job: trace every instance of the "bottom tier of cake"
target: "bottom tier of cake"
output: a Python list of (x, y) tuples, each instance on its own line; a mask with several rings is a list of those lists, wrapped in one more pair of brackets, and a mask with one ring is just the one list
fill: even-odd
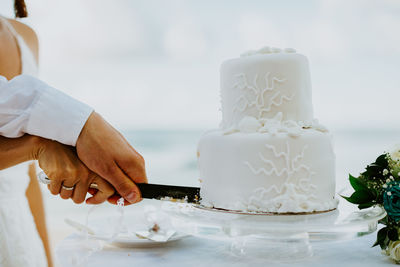
[(298, 137), (292, 137), (285, 133), (278, 133), (274, 135), (267, 133), (236, 133), (225, 135), (219, 130), (211, 131), (203, 135), (198, 146), (198, 161), (200, 173), (201, 189), (201, 202), (204, 206), (233, 210), (261, 212), (294, 213), (325, 211), (336, 208), (337, 202), (335, 195), (335, 157), (332, 146), (330, 134), (311, 129), (304, 129)]

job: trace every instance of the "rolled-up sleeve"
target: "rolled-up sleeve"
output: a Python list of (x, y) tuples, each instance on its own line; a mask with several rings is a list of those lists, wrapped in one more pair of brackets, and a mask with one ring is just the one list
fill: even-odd
[(91, 107), (75, 99), (31, 76), (27, 75), (20, 75), (9, 81), (4, 77), (0, 76), (0, 135), (7, 137), (13, 138), (21, 136), (26, 133), (39, 136), (65, 144), (75, 146), (80, 133), (89, 116), (94, 111)]

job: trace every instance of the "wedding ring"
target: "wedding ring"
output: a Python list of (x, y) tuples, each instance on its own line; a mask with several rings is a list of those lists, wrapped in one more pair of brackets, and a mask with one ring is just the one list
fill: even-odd
[(39, 182), (43, 183), (44, 184), (50, 184), (51, 181), (50, 180), (47, 176), (42, 170), (41, 172), (37, 174), (37, 175)]
[[(51, 181), (50, 180), (44, 172), (43, 171), (37, 174), (37, 176), (39, 181), (44, 184), (50, 184)], [(74, 186), (70, 187), (67, 187), (63, 185), (62, 188), (65, 190), (70, 191), (74, 190)], [(94, 183), (93, 182), (90, 186), (90, 188), (94, 189), (98, 189), (98, 184)]]
[(70, 187), (65, 187), (67, 186), (62, 185), (62, 189), (69, 191), (70, 191), (74, 190), (74, 186)]

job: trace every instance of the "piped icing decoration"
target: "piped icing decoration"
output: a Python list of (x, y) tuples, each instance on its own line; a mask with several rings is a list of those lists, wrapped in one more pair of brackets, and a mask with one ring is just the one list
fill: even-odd
[[(283, 112), (283, 119), (296, 121), (313, 119), (310, 84), (307, 59), (302, 55), (297, 53), (291, 54), (281, 51), (277, 54), (272, 54), (280, 50), (269, 47), (264, 47), (257, 51), (250, 51), (244, 54), (248, 55), (256, 53), (268, 53), (272, 56), (263, 56), (248, 58), (238, 58), (225, 61), (221, 66), (221, 87), (220, 94), (222, 118), (221, 128), (226, 129), (236, 126), (244, 116), (252, 116), (258, 119), (272, 117), (278, 112)], [(279, 68), (275, 67), (279, 62)], [(289, 49), (288, 52), (293, 51)]]
[[(292, 100), (295, 94), (289, 95), (284, 94), (280, 89), (279, 91), (277, 85), (285, 82), (286, 78), (279, 78), (271, 75), (269, 71), (259, 78), (259, 74), (256, 74), (252, 83), (249, 82), (246, 74), (242, 73), (237, 75), (237, 80), (233, 87), (238, 89), (243, 92), (237, 99), (234, 107), (233, 108), (233, 112), (239, 115), (246, 112), (248, 109), (255, 108), (257, 112), (257, 119), (261, 119), (265, 113), (269, 112), (275, 107), (279, 107), (283, 104)], [(265, 79), (265, 86), (258, 86), (258, 79)]]
[(261, 133), (265, 133), (267, 132), (272, 134), (273, 135), (274, 135), (281, 131), (282, 115), (283, 117), (282, 112), (278, 112), (275, 116), (274, 118), (264, 120), (264, 124), (261, 128), (260, 131)]
[[(286, 150), (278, 152), (276, 147), (274, 145), (266, 144), (264, 146), (267, 152), (259, 152), (259, 158), (262, 163), (260, 167), (254, 167), (254, 163), (250, 163), (249, 161), (245, 161), (244, 163), (254, 175), (263, 175), (268, 177), (273, 174), (277, 176), (283, 176), (284, 181), (280, 187), (273, 185), (266, 192), (274, 191), (278, 194), (282, 194), (285, 190), (284, 186), (289, 183), (296, 183), (296, 188), (304, 193), (311, 194), (315, 187), (314, 185), (310, 184), (310, 178), (314, 173), (309, 166), (305, 165), (302, 161), (306, 150), (309, 146), (304, 145), (302, 150), (297, 154), (293, 154), (288, 141), (286, 143)], [(304, 173), (303, 175), (293, 181), (293, 177), (297, 177), (299, 173)], [(280, 167), (276, 164), (282, 161), (283, 165)], [(271, 151), (275, 159), (271, 159)]]
[(254, 50), (249, 50), (247, 51), (246, 51), (239, 56), (241, 57), (245, 57), (254, 55), (258, 54), (258, 51)]
[(223, 135), (227, 135), (239, 132), (239, 130), (235, 127), (231, 127), (226, 129), (225, 129), (221, 132), (223, 132)]
[(268, 46), (266, 46), (262, 48), (257, 51), (258, 54), (268, 54), (272, 53), (271, 48)]
[[(250, 212), (304, 212), (325, 211), (335, 208), (337, 204), (335, 197), (334, 155), (331, 144), (331, 136), (324, 127), (314, 120), (311, 97), (311, 83), (307, 58), (289, 47), (283, 49), (265, 46), (257, 50), (246, 51), (238, 58), (227, 60), (221, 66), (221, 103), (222, 121), (219, 129), (205, 135), (199, 142), (199, 170), (203, 181), (201, 188), (202, 204), (206, 206)], [(229, 184), (229, 190), (218, 190), (221, 184)]]
[(296, 50), (292, 48), (287, 48), (281, 49), (281, 48), (265, 46), (266, 47), (263, 47), (258, 50), (249, 50), (241, 54), (240, 57), (244, 57), (256, 55), (270, 54), (275, 53), (296, 53)]
[(256, 118), (248, 116), (246, 116), (240, 121), (238, 125), (238, 129), (240, 132), (247, 133), (254, 133), (259, 131), (259, 130), (262, 126), (260, 122)]
[(296, 50), (292, 48), (285, 48), (283, 51), (286, 53), (296, 53)]
[(282, 49), (274, 47), (272, 47), (271, 50), (272, 53), (281, 53), (282, 51)]
[[(251, 197), (247, 200), (243, 201), (243, 205), (247, 206), (247, 209), (255, 211), (262, 210), (266, 208), (273, 212), (302, 212), (310, 210), (317, 210), (325, 208), (328, 203), (320, 203), (315, 196), (316, 186), (311, 183), (311, 176), (315, 174), (310, 167), (303, 162), (308, 145), (304, 145), (302, 150), (298, 153), (293, 152), (287, 140), (285, 151), (277, 151), (276, 147), (269, 144), (265, 144), (265, 152), (259, 152), (259, 158), (262, 163), (259, 167), (255, 167), (255, 163), (245, 162), (244, 163), (254, 175), (261, 175), (266, 177), (266, 179), (272, 175), (276, 175), (284, 179), (283, 183), (279, 186), (273, 185), (268, 188), (259, 188), (255, 190)], [(274, 191), (277, 197), (271, 198), (270, 191)], [(274, 158), (270, 157), (271, 151)]]
[(282, 120), (283, 116), (282, 112), (278, 112), (273, 118), (269, 119), (261, 119), (259, 120), (253, 117), (249, 116), (244, 117), (239, 123), (236, 127), (231, 127), (223, 131), (223, 134), (226, 135), (235, 133), (239, 132), (246, 133), (253, 133), (257, 132), (262, 133), (268, 133), (274, 136), (280, 133), (285, 133), (294, 138), (299, 136), (307, 130), (311, 129), (322, 132), (328, 132), (327, 128), (320, 124), (316, 119), (309, 122), (305, 122), (301, 121), (297, 122), (292, 120)]
[(318, 131), (326, 133), (330, 131), (324, 126), (325, 125), (320, 124), (318, 120), (316, 119), (314, 119), (310, 121), (300, 121), (298, 122), (299, 126), (303, 129), (314, 129)]
[(331, 210), (336, 208), (338, 203), (337, 199), (322, 202), (313, 196), (309, 196), (298, 192), (293, 184), (285, 184), (285, 193), (274, 198), (269, 198), (266, 193), (268, 190), (263, 187), (256, 189), (251, 197), (242, 200), (232, 204), (230, 209), (235, 210), (243, 210), (257, 212), (262, 212), (266, 210), (270, 212), (282, 213), (295, 212), (299, 213), (304, 212), (327, 210)]

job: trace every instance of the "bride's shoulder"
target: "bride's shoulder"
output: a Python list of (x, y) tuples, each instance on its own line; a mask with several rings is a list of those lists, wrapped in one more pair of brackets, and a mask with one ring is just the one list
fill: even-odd
[(7, 22), (0, 17), (0, 75), (4, 76), (9, 79), (19, 74), (21, 68), (19, 59), (19, 53), (17, 43), (16, 45), (14, 34), (10, 30)]
[(37, 58), (39, 48), (39, 44), (37, 35), (35, 31), (32, 28), (25, 24), (16, 20), (12, 19), (7, 19), (8, 21), (19, 35), (21, 36), (29, 47), (34, 53)]

